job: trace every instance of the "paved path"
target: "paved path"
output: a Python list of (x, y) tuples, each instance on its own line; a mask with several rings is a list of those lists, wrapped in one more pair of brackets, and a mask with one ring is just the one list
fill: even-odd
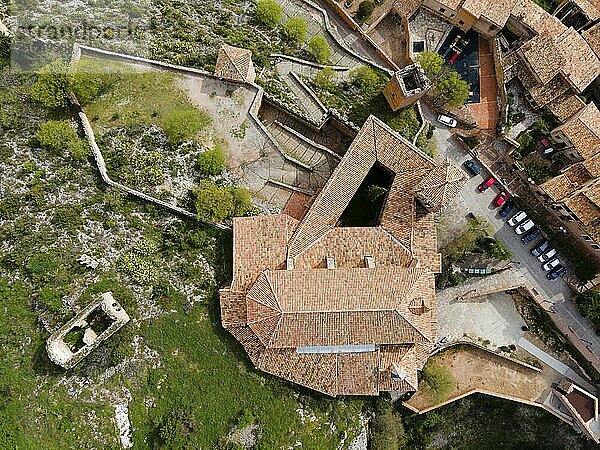
[[(494, 230), (494, 237), (504, 242), (512, 252), (512, 264), (517, 266), (551, 308), (563, 322), (569, 325), (570, 329), (596, 356), (600, 355), (600, 337), (596, 334), (594, 325), (581, 315), (572, 301), (574, 293), (563, 279), (552, 281), (547, 280), (545, 272), (536, 258), (529, 253), (534, 244), (524, 245), (511, 227), (499, 215), (498, 209), (492, 207), (491, 202), (499, 192), (495, 186), (483, 193), (478, 192), (477, 186), (489, 175), (483, 171), (481, 175), (470, 178), (463, 189), (460, 197), (447, 210), (444, 214), (450, 214), (456, 223), (465, 222), (468, 213), (484, 217), (492, 226)], [(467, 151), (460, 147), (452, 137), (450, 130), (436, 121), (436, 114), (422, 103), (424, 117), (435, 125), (434, 138), (438, 144), (439, 158), (449, 157), (454, 164), (461, 167), (466, 160), (471, 158)]]
[(587, 381), (580, 376), (571, 368), (539, 348), (526, 339), (521, 337), (517, 344), (518, 346), (532, 355), (561, 374), (567, 377), (582, 387), (591, 392), (595, 392), (595, 388)]

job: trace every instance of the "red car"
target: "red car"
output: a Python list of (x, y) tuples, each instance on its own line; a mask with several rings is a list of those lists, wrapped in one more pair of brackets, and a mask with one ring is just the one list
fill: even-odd
[(493, 177), (489, 177), (482, 183), (478, 186), (479, 191), (483, 192), (485, 191), (491, 186), (495, 183), (495, 179)]
[(507, 193), (505, 192), (501, 192), (494, 200), (492, 204), (493, 204), (494, 207), (499, 207), (503, 205), (506, 201), (508, 197)]

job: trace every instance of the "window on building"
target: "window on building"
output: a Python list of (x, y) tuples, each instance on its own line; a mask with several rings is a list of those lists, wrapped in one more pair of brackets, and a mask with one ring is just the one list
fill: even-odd
[(463, 25), (466, 23), (462, 20), (459, 20), (459, 25)]
[(439, 8), (439, 12), (444, 13), (446, 12), (446, 9), (444, 8)]
[(593, 243), (595, 244), (591, 244), (591, 247), (595, 250), (600, 251), (600, 245)]
[(593, 241), (593, 239), (588, 235), (582, 234), (584, 235), (581, 235), (584, 240), (590, 242), (588, 241)]

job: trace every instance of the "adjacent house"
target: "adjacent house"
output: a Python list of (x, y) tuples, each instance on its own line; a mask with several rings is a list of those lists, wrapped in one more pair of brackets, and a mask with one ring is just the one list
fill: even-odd
[[(438, 252), (433, 211), (444, 206), (466, 181), (448, 162), (436, 165), (432, 159), (372, 115), (364, 124), (352, 144), (302, 220), (298, 220), (284, 214), (239, 218), (234, 219), (233, 276), (232, 284), (220, 291), (222, 325), (242, 344), (256, 368), (328, 395), (377, 395), (384, 390), (403, 396), (418, 389), (417, 371), (423, 367), (433, 348), (437, 324), (434, 274), (441, 272), (441, 258)], [(343, 218), (358, 192), (364, 187), (374, 171), (389, 181), (386, 196), (375, 223), (370, 226), (344, 226)]]
[(600, 260), (600, 112), (593, 102), (583, 107), (562, 125), (552, 130), (551, 135), (558, 144), (564, 148), (562, 153), (566, 155), (568, 159), (576, 162), (569, 166), (558, 176), (539, 186), (543, 194), (551, 204), (553, 209), (573, 233), (580, 238), (596, 257)]

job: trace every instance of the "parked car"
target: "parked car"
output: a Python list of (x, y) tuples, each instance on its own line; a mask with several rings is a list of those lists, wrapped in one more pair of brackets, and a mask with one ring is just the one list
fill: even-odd
[(527, 220), (518, 225), (515, 229), (515, 231), (517, 235), (521, 235), (525, 233), (533, 228), (535, 224), (534, 223), (531, 219), (527, 219)]
[(555, 150), (554, 147), (546, 147), (548, 148), (544, 148), (542, 152), (544, 156), (545, 154), (546, 156), (552, 154), (554, 151)]
[(507, 217), (508, 215), (512, 210), (515, 204), (513, 199), (509, 198), (503, 206), (500, 211), (500, 216), (503, 217)]
[(528, 217), (526, 212), (522, 211), (519, 211), (509, 219), (508, 220), (507, 222), (509, 226), (513, 227), (522, 222)]
[(494, 207), (498, 207), (503, 205), (506, 201), (508, 197), (508, 195), (506, 192), (502, 191), (503, 192), (499, 193), (493, 201), (492, 203)]
[(538, 256), (538, 260), (542, 263), (544, 263), (556, 256), (557, 252), (556, 248), (551, 248), (544, 253)]
[(480, 174), (481, 170), (481, 168), (472, 160), (468, 160), (464, 162), (464, 165), (471, 174), (476, 175)]
[(457, 120), (453, 118), (442, 114), (438, 116), (437, 121), (447, 126), (452, 128), (457, 126)]
[(559, 265), (554, 268), (553, 270), (546, 274), (546, 277), (551, 281), (561, 277), (566, 273), (566, 271), (565, 267), (559, 264)]
[(560, 260), (558, 258), (554, 258), (542, 265), (543, 270), (550, 271), (554, 269), (560, 264)]
[(546, 239), (539, 243), (531, 250), (531, 254), (536, 257), (540, 256), (543, 253), (548, 249), (550, 245), (550, 241)]
[(524, 244), (528, 244), (532, 242), (536, 239), (541, 235), (541, 231), (537, 228), (534, 228), (521, 238), (521, 239)]
[(485, 191), (495, 183), (495, 179), (492, 177), (488, 177), (485, 181), (480, 184), (478, 188), (480, 190), (479, 191), (483, 192)]

